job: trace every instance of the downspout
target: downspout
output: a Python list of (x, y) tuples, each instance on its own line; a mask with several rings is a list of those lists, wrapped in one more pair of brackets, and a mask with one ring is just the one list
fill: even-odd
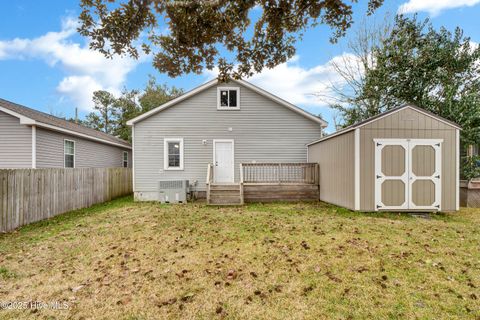
[(31, 152), (32, 156), (32, 168), (35, 169), (36, 169), (36, 126), (34, 125), (32, 125), (32, 143), (31, 141), (32, 148)]

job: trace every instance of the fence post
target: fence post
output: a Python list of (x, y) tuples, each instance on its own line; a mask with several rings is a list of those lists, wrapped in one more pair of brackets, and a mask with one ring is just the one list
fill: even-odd
[(282, 165), (280, 162), (278, 165), (278, 183), (281, 183), (281, 175)]
[(131, 193), (132, 174), (131, 169), (123, 168), (116, 169), (108, 168), (92, 168), (88, 169), (78, 168), (72, 169), (53, 168), (49, 169), (24, 169), (0, 170), (0, 232), (8, 232), (20, 226), (51, 217), (69, 211), (86, 207), (101, 202), (107, 201), (116, 197)]

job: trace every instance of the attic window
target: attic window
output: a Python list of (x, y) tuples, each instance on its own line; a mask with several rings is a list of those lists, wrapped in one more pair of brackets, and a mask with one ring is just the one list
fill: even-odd
[(237, 87), (219, 87), (217, 92), (218, 98), (217, 109), (222, 110), (236, 110), (240, 109), (240, 96), (239, 98), (240, 89)]

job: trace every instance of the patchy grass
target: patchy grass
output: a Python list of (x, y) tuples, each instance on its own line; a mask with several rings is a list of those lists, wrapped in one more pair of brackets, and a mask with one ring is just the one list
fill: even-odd
[(225, 318), (230, 319), (433, 319), (480, 319), (480, 210), (464, 209), (459, 213), (434, 215), (431, 219), (414, 218), (406, 214), (369, 214), (357, 213), (321, 203), (253, 204), (242, 207), (216, 208), (201, 204), (175, 205), (162, 205), (151, 203), (133, 203), (132, 198), (122, 198), (113, 202), (74, 212), (24, 227), (13, 233), (0, 236), (0, 302), (25, 301), (59, 302), (69, 305), (66, 310), (0, 310), (2, 319), (40, 318), (51, 319), (156, 319), (160, 318), (195, 319)]

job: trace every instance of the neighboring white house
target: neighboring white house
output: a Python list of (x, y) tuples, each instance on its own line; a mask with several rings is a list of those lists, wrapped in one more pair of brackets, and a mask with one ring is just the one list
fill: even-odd
[(220, 83), (215, 79), (197, 88), (128, 122), (133, 127), (133, 149), (134, 191), (136, 200), (159, 200), (159, 180), (189, 180), (192, 187), (201, 195), (206, 189), (207, 166), (211, 162), (214, 166), (214, 183), (232, 183), (239, 182), (239, 163), (268, 162), (298, 163), (307, 161), (307, 143), (320, 138), (327, 124), (324, 120), (301, 109), (243, 80), (233, 80), (228, 83)]

